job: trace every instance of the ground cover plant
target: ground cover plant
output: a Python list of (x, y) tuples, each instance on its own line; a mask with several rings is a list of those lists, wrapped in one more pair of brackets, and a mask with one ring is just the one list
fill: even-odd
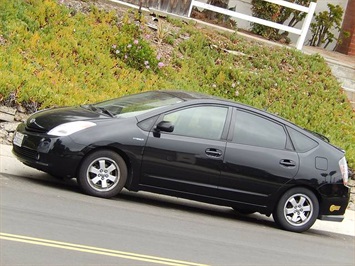
[(147, 90), (166, 89), (177, 89), (198, 91), (242, 102), (284, 117), (299, 125), (318, 132), (330, 138), (333, 143), (345, 149), (350, 166), (355, 169), (355, 123), (354, 114), (348, 101), (340, 86), (331, 73), (323, 58), (318, 55), (309, 56), (293, 49), (266, 46), (256, 42), (252, 42), (235, 34), (216, 32), (188, 22), (159, 18), (160, 22), (155, 29), (146, 25), (152, 21), (149, 15), (141, 15), (133, 10), (125, 9), (121, 12), (100, 8), (100, 1), (77, 2), (86, 7), (84, 12), (66, 5), (67, 1), (35, 0), (0, 1), (0, 104), (30, 106), (33, 110), (56, 106), (80, 104), (99, 101), (123, 95)]

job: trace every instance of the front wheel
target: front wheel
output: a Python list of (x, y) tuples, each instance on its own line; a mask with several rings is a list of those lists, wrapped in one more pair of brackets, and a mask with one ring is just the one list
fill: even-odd
[(283, 195), (280, 199), (273, 213), (273, 216), (276, 223), (279, 226), (283, 229), (294, 232), (302, 232), (307, 230), (313, 225), (316, 220), (318, 216), (319, 210), (319, 203), (317, 198), (314, 193), (307, 189), (303, 188), (292, 188)]
[(127, 176), (127, 167), (124, 161), (121, 156), (114, 152), (109, 150), (101, 150), (91, 154), (85, 158), (80, 168), (79, 173), (77, 180), (82, 190), (87, 194), (94, 196), (105, 198), (110, 198), (116, 195), (121, 191), (124, 186), (126, 182)]

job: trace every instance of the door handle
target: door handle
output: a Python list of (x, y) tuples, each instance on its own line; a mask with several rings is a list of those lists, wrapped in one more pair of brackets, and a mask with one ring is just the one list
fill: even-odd
[(293, 160), (287, 159), (282, 159), (280, 162), (280, 164), (286, 167), (291, 167), (289, 168), (294, 167), (296, 166), (296, 164)]
[(218, 158), (222, 156), (222, 151), (218, 149), (210, 148), (209, 148), (205, 150), (206, 155), (210, 157)]

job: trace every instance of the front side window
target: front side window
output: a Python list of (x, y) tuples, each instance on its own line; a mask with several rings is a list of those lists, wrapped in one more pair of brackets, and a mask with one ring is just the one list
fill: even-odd
[(229, 109), (225, 107), (211, 106), (199, 106), (197, 107), (189, 108), (170, 113), (164, 116), (162, 120), (172, 123), (174, 127), (172, 134), (192, 137), (217, 140), (221, 138), (225, 123), (228, 110)]
[(285, 149), (287, 139), (286, 134), (284, 128), (280, 125), (260, 116), (245, 112), (238, 111), (234, 130), (233, 142), (240, 144), (263, 147), (267, 148), (278, 149)]

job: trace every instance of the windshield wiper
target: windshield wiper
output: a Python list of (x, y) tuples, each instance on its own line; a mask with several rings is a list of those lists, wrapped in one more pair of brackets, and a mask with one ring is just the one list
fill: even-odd
[(81, 105), (81, 107), (89, 109), (95, 112), (99, 111), (98, 110), (105, 114), (106, 114), (112, 117), (115, 117), (115, 115), (107, 109), (106, 109), (103, 107), (95, 107), (94, 105), (90, 104), (86, 105)]
[(93, 111), (97, 111), (97, 108), (95, 107), (91, 104), (86, 104), (88, 105), (80, 105), (80, 107), (87, 109), (89, 109)]
[(95, 108), (101, 110), (103, 114), (104, 113), (107, 114), (112, 117), (115, 117), (115, 115), (107, 109), (106, 109), (103, 107), (96, 107), (98, 108), (94, 107)]

